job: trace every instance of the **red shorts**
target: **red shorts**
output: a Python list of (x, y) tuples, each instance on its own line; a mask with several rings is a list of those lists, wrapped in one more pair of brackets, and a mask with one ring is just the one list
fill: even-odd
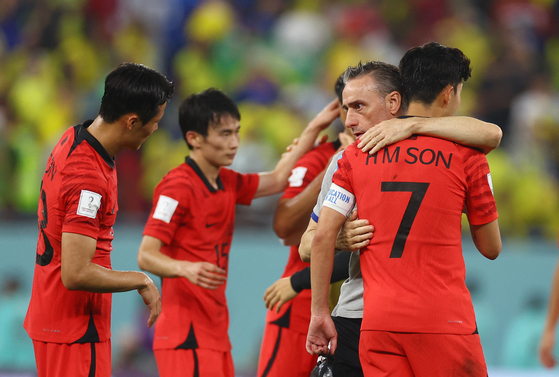
[(226, 352), (206, 349), (156, 349), (154, 353), (157, 364), (160, 377), (193, 377), (208, 376), (235, 377), (233, 361), (230, 350)]
[(260, 354), (257, 372), (257, 377), (283, 377), (287, 376), (300, 377), (308, 377), (317, 363), (317, 355), (310, 355), (306, 350), (306, 341), (307, 335), (271, 323), (267, 323), (265, 329)]
[(462, 376), (475, 377), (488, 377), (487, 369), (480, 341), (479, 335), (429, 334), (405, 333), (396, 333), (380, 331), (361, 331), (359, 355), (365, 376), (434, 377)]
[(33, 340), (34, 349), (38, 373), (38, 377), (58, 377), (62, 376), (89, 377), (111, 377), (111, 345), (110, 340), (98, 343), (68, 344), (50, 343)]

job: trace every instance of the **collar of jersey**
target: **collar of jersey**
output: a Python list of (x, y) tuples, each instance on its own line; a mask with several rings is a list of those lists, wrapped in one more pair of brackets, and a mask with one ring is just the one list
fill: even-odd
[(185, 163), (189, 165), (201, 179), (211, 193), (217, 192), (217, 190), (224, 190), (224, 188), (223, 184), (219, 175), (218, 174), (217, 181), (218, 189), (216, 190), (209, 182), (206, 177), (201, 170), (194, 160), (192, 160), (188, 155), (185, 159)]
[(75, 140), (75, 145), (79, 144), (85, 140), (88, 144), (94, 148), (94, 149), (113, 170), (115, 166), (114, 160), (97, 139), (90, 133), (86, 129), (92, 124), (93, 120), (88, 120), (82, 124), (77, 126), (77, 132)]

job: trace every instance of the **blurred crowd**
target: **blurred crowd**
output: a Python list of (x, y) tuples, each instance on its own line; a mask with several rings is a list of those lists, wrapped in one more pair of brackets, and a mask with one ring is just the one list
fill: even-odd
[[(123, 61), (133, 61), (161, 71), (176, 84), (176, 92), (159, 129), (138, 152), (126, 151), (118, 156), (120, 217), (143, 222), (149, 210), (153, 189), (162, 176), (188, 153), (179, 131), (176, 108), (186, 95), (211, 87), (221, 88), (238, 102), (242, 114), (241, 147), (233, 167), (244, 172), (267, 170), (304, 126), (334, 96), (333, 85), (338, 76), (347, 66), (368, 60), (381, 60), (396, 64), (409, 47), (433, 41), (462, 49), (472, 61), (472, 77), (464, 87), (460, 113), (498, 124), (505, 132), (501, 146), (489, 156), (503, 235), (513, 237), (556, 237), (559, 226), (559, 74), (559, 1), (552, 0), (155, 0), (0, 0), (0, 220), (35, 216), (40, 183), (45, 161), (62, 132), (70, 126), (96, 116), (106, 74)], [(265, 203), (256, 209), (271, 218), (274, 203)], [(343, 127), (337, 123), (329, 132), (333, 138)]]

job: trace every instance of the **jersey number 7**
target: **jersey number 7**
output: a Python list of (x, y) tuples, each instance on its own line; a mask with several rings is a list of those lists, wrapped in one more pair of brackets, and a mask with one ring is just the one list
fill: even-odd
[(391, 250), (390, 258), (401, 258), (403, 253), (406, 242), (411, 228), (429, 185), (429, 183), (410, 182), (381, 182), (381, 192), (411, 192), (412, 194), (399, 227)]

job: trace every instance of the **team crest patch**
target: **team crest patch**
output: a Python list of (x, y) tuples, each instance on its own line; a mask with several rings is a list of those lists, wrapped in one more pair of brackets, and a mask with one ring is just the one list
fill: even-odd
[(161, 220), (167, 223), (169, 223), (177, 207), (179, 202), (172, 198), (160, 194), (156, 208), (152, 218)]
[(307, 171), (307, 167), (298, 167), (293, 169), (289, 178), (288, 177), (289, 187), (301, 187), (303, 183), (303, 181)]
[(97, 193), (86, 190), (81, 190), (81, 193), (77, 211), (77, 214), (83, 216), (95, 219), (101, 204), (102, 195)]

